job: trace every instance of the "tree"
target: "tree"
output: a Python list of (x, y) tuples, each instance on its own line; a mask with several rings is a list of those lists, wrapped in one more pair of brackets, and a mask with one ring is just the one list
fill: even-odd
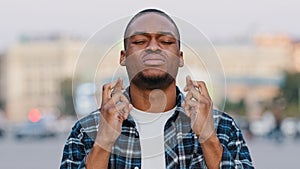
[(246, 113), (246, 106), (244, 101), (242, 98), (240, 101), (236, 102), (230, 101), (232, 100), (227, 99), (225, 103), (225, 111), (229, 113), (233, 113), (239, 115), (245, 115)]
[(300, 73), (285, 72), (285, 77), (283, 82), (280, 88), (281, 90), (281, 91), (280, 95), (284, 97), (286, 101), (286, 114), (289, 116), (299, 116), (298, 114), (300, 110), (299, 109), (300, 103), (299, 99), (300, 99), (300, 77)]

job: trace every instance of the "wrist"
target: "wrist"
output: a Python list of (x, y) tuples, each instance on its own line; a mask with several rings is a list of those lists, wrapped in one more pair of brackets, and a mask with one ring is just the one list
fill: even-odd
[(94, 147), (99, 147), (107, 151), (110, 151), (112, 148), (115, 142), (115, 140), (110, 139), (107, 137), (99, 136), (101, 137), (97, 137), (94, 143)]
[(95, 144), (96, 144), (101, 147), (107, 150), (110, 150), (114, 144), (115, 142), (118, 138), (120, 134), (114, 130), (109, 126), (103, 125), (99, 125), (99, 127), (98, 132), (95, 141), (94, 145)]
[(220, 142), (218, 137), (217, 137), (216, 133), (211, 134), (206, 140), (201, 140), (198, 138), (199, 141), (203, 149), (213, 149), (222, 150), (223, 148)]
[(216, 139), (214, 138), (217, 138), (215, 130), (212, 128), (213, 129), (208, 129), (204, 131), (197, 133), (195, 133), (198, 138), (199, 143), (203, 143), (207, 141), (211, 141)]
[(204, 144), (207, 143), (205, 144), (219, 142), (219, 140), (215, 132), (216, 131), (211, 131), (213, 132), (210, 132), (204, 135), (205, 134), (199, 135), (198, 136), (198, 140), (200, 144)]

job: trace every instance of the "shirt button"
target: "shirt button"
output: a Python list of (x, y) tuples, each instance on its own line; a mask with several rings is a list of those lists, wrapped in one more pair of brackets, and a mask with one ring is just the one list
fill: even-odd
[(140, 168), (136, 166), (135, 168), (134, 166), (134, 169), (138, 169)]

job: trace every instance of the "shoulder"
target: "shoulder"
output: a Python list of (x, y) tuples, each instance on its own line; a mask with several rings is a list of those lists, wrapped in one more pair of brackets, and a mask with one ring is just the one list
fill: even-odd
[(214, 110), (214, 123), (215, 127), (218, 137), (222, 139), (227, 142), (228, 141), (231, 139), (238, 138), (242, 138), (242, 132), (235, 121), (234, 118), (225, 112), (220, 111), (218, 110)]
[(82, 118), (77, 121), (77, 122), (81, 124), (82, 127), (87, 128), (85, 127), (90, 127), (96, 125), (98, 125), (100, 117), (100, 110), (98, 109), (94, 111), (87, 115), (82, 117)]
[(100, 114), (101, 113), (97, 110), (85, 116), (78, 120), (77, 121), (73, 127), (69, 136), (65, 143), (61, 165), (61, 168), (70, 168), (68, 167), (74, 168), (74, 167), (78, 168), (77, 165), (80, 165), (83, 160), (84, 159), (86, 154), (91, 150), (94, 144), (94, 139), (97, 132), (98, 123)]
[(80, 137), (84, 133), (93, 138), (98, 129), (98, 127), (100, 116), (100, 111), (98, 110), (96, 110), (91, 113), (85, 116), (84, 116), (78, 120), (76, 122), (72, 129), (72, 132), (75, 136)]
[(217, 121), (219, 125), (220, 123), (222, 124), (224, 123), (228, 125), (234, 123), (234, 121), (233, 117), (231, 117), (228, 113), (215, 109), (213, 111), (213, 116), (216, 123)]
[(213, 110), (214, 116), (213, 114), (214, 120), (215, 130), (216, 128), (217, 132), (228, 133), (233, 132), (240, 131), (240, 130), (235, 121), (234, 118), (225, 112), (213, 109), (215, 110)]

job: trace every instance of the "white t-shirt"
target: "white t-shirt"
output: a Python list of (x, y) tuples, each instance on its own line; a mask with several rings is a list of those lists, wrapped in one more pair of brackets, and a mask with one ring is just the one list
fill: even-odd
[(175, 110), (174, 108), (166, 112), (158, 113), (152, 113), (146, 112), (133, 108), (130, 113), (136, 123), (137, 129), (139, 133), (141, 146), (141, 152), (142, 156), (141, 167), (143, 169), (153, 169), (151, 168), (160, 169), (165, 169), (166, 167), (165, 163), (164, 134), (164, 127), (168, 119), (171, 117)]

